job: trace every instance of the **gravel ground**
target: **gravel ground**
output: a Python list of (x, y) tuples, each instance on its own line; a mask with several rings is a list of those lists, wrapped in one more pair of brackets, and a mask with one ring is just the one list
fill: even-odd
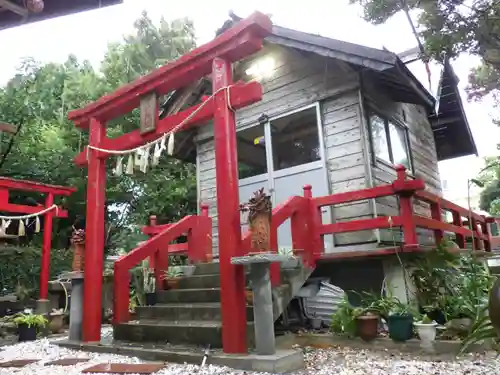
[[(306, 369), (292, 375), (380, 375), (384, 374), (399, 375), (467, 375), (500, 375), (500, 362), (493, 354), (470, 355), (460, 359), (445, 357), (434, 358), (418, 357), (406, 354), (397, 354), (384, 351), (372, 351), (341, 348), (337, 349), (305, 349)], [(0, 375), (80, 375), (82, 370), (98, 363), (114, 362), (112, 363), (140, 363), (141, 361), (136, 358), (108, 354), (104, 354), (80, 352), (63, 348), (50, 344), (47, 338), (29, 343), (22, 343), (3, 347), (0, 353), (0, 362), (16, 359), (41, 359), (41, 361), (20, 369), (0, 368)], [(185, 375), (198, 374), (203, 375), (236, 374), (257, 375), (262, 373), (234, 370), (226, 367), (208, 366), (201, 368), (199, 366), (171, 364), (156, 374), (171, 375)], [(72, 366), (44, 366), (45, 362), (67, 357), (92, 358), (89, 362), (82, 363)]]

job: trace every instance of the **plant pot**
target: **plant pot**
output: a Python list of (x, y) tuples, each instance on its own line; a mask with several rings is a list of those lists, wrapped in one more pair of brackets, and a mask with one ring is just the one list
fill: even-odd
[(439, 309), (435, 309), (427, 312), (423, 309), (425, 308), (420, 307), (418, 311), (422, 314), (426, 314), (431, 320), (436, 322), (439, 325), (444, 325), (446, 322), (446, 317), (443, 311)]
[(185, 265), (187, 266), (182, 266), (183, 274), (185, 277), (189, 277), (192, 276), (195, 270), (196, 266), (194, 265)]
[(31, 341), (35, 341), (37, 336), (37, 330), (36, 326), (29, 326), (26, 324), (20, 324), (18, 327), (18, 341), (21, 342)]
[(356, 318), (356, 334), (363, 340), (368, 342), (374, 340), (378, 336), (379, 320), (379, 315), (363, 315)]
[(154, 306), (156, 303), (156, 293), (154, 292), (150, 292), (152, 293), (145, 293), (145, 302), (147, 306)]
[(168, 289), (177, 289), (180, 279), (180, 277), (177, 277), (173, 278), (167, 278), (166, 282), (167, 284)]
[(314, 319), (310, 319), (310, 321), (312, 329), (318, 330), (321, 329), (322, 325), (322, 320), (317, 318), (312, 318)]
[(435, 323), (414, 323), (417, 333), (421, 341), (421, 346), (424, 348), (432, 348), (434, 342), (436, 337), (436, 328), (438, 324), (434, 322)]
[(253, 306), (253, 291), (251, 290), (245, 290), (245, 295), (247, 304), (251, 306)]
[(413, 337), (413, 317), (409, 313), (404, 315), (390, 315), (387, 320), (389, 331), (389, 335), (392, 340), (396, 342), (405, 342)]
[(62, 314), (51, 314), (49, 317), (49, 323), (48, 327), (50, 331), (52, 334), (56, 334), (60, 332), (63, 326), (64, 322), (64, 315)]

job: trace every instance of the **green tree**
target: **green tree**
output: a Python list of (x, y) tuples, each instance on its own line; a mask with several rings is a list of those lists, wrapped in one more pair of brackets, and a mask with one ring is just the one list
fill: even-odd
[(351, 4), (358, 4), (362, 6), (364, 12), (363, 19), (376, 25), (383, 24), (394, 15), (402, 11), (414, 11), (418, 14), (417, 19), (419, 33), (424, 42), (426, 55), (440, 62), (445, 56), (455, 57), (464, 52), (481, 57), (482, 64), (472, 70), (469, 79), (470, 84), (468, 92), (471, 98), (480, 99), (486, 95), (491, 94), (497, 97), (500, 84), (500, 2), (495, 0), (349, 0)]
[[(22, 126), (11, 151), (0, 171), (3, 176), (77, 187), (78, 192), (66, 200), (65, 204), (71, 214), (68, 221), (57, 220), (54, 230), (54, 246), (66, 246), (72, 223), (76, 217), (84, 217), (87, 169), (74, 166), (73, 159), (87, 142), (87, 134), (77, 130), (67, 118), (67, 112), (72, 109), (79, 108), (122, 85), (135, 79), (191, 50), (195, 46), (194, 27), (191, 21), (184, 19), (168, 22), (162, 18), (158, 27), (154, 25), (145, 11), (134, 25), (134, 33), (125, 36), (122, 42), (110, 45), (99, 68), (95, 70), (88, 61), (80, 61), (74, 56), (69, 56), (64, 64), (53, 63), (41, 64), (31, 59), (24, 60), (17, 73), (0, 92), (0, 120)], [(107, 185), (107, 247), (130, 249), (138, 238), (138, 226), (145, 224), (148, 216), (154, 212), (162, 222), (172, 222), (196, 210), (196, 186), (194, 166), (163, 156), (159, 166), (145, 174), (116, 177), (112, 175), (113, 159), (109, 161)], [(114, 137), (136, 128), (139, 121), (137, 110), (110, 123), (108, 135)], [(13, 196), (19, 200), (21, 196)]]

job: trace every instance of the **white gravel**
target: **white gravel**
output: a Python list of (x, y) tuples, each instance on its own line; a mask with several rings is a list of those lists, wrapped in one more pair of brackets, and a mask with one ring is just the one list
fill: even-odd
[[(459, 359), (447, 357), (433, 358), (418, 357), (406, 354), (396, 354), (385, 351), (372, 351), (341, 348), (337, 349), (305, 349), (306, 369), (293, 374), (295, 375), (380, 375), (384, 374), (399, 375), (500, 375), (500, 362), (493, 354), (474, 354)], [(41, 361), (19, 369), (9, 368), (0, 368), (0, 375), (80, 375), (82, 370), (98, 363), (142, 363), (138, 358), (107, 354), (80, 352), (63, 348), (50, 344), (46, 338), (34, 342), (5, 346), (0, 354), (0, 362), (17, 359), (41, 359)], [(200, 367), (192, 365), (168, 364), (158, 375), (189, 375), (193, 374), (208, 375), (236, 374), (257, 375), (263, 373), (251, 372), (246, 372), (225, 367), (211, 366)], [(71, 366), (44, 366), (44, 363), (67, 357), (91, 358), (90, 361)]]

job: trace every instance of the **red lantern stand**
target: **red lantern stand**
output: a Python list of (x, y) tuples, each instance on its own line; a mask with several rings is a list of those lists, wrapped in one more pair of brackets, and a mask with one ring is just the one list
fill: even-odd
[[(56, 196), (69, 196), (77, 190), (74, 188), (52, 185), (22, 180), (18, 180), (4, 177), (0, 177), (0, 212), (31, 215), (41, 213), (40, 216), (44, 216), (42, 253), (40, 283), (39, 306), (48, 305), (48, 286), (50, 274), (50, 257), (51, 247), (53, 218), (68, 218), (68, 212), (55, 205), (54, 202)], [(32, 206), (9, 203), (9, 193), (12, 191), (27, 191), (40, 193), (46, 195), (44, 205)], [(45, 312), (43, 307), (40, 308)]]
[[(272, 23), (268, 17), (260, 13), (255, 13), (208, 43), (191, 52), (83, 108), (70, 112), (69, 117), (78, 128), (89, 129), (89, 146), (74, 159), (77, 165), (88, 167), (88, 177), (86, 227), (86, 249), (83, 330), (83, 342), (99, 342), (101, 330), (101, 300), (94, 297), (102, 293), (106, 167), (106, 159), (115, 151), (128, 150), (158, 139), (173, 131), (185, 130), (205, 123), (213, 118), (215, 138), (219, 248), (221, 268), (221, 293), (223, 332), (223, 348), (226, 353), (247, 353), (244, 282), (244, 271), (242, 266), (230, 265), (231, 257), (242, 254), (239, 205), (235, 111), (262, 99), (262, 89), (259, 83), (232, 83), (232, 63), (254, 54), (262, 48), (263, 38), (271, 33)], [(157, 110), (158, 96), (186, 86), (211, 73), (214, 93), (201, 104), (160, 119)], [(141, 110), (141, 128), (113, 139), (106, 138), (106, 122), (125, 114), (140, 106)], [(149, 113), (142, 104), (151, 97)], [(152, 119), (152, 123), (142, 124), (142, 120), (147, 118)]]

